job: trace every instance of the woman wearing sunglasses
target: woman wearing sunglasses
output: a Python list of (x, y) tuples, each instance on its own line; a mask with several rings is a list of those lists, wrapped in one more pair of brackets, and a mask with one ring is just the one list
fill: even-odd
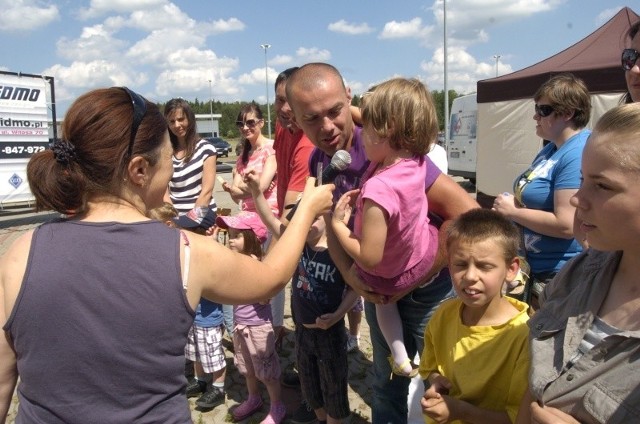
[(536, 134), (544, 140), (549, 140), (534, 159), (532, 165), (514, 181), (514, 194), (506, 193), (497, 196), (492, 207), (520, 225), (523, 231), (523, 246), (526, 259), (531, 267), (531, 299), (526, 299), (537, 310), (537, 297), (544, 287), (568, 260), (582, 251), (581, 245), (574, 238), (573, 227), (575, 207), (570, 204), (570, 199), (580, 187), (580, 165), (583, 149), (590, 132), (585, 127), (590, 119), (591, 105), (589, 93), (583, 81), (568, 73), (554, 76), (540, 87), (536, 92), (533, 118), (536, 122)]
[[(262, 133), (264, 122), (262, 110), (256, 103), (252, 102), (244, 105), (237, 114), (236, 125), (242, 137), (242, 153), (237, 159), (231, 184), (223, 183), (222, 188), (229, 193), (234, 201), (239, 204), (241, 213), (257, 215), (256, 208), (251, 192), (244, 180), (245, 175), (250, 171), (259, 178), (260, 187), (273, 213), (278, 215), (276, 170), (277, 166), (273, 145), (274, 141), (265, 137)], [(284, 335), (283, 331), (285, 293), (283, 289), (271, 300), (272, 322), (277, 339), (277, 346), (279, 349)]]
[(216, 161), (217, 155), (215, 147), (206, 140), (200, 138), (197, 132), (195, 115), (190, 106), (184, 99), (176, 98), (166, 103), (164, 110), (164, 115), (170, 131), (170, 137), (173, 150), (173, 162), (174, 174), (169, 184), (165, 200), (171, 202), (181, 215), (187, 215), (190, 219), (189, 226), (199, 227), (202, 222), (215, 222), (216, 203), (213, 194), (216, 176)]
[(64, 121), (61, 140), (55, 140), (51, 149), (33, 155), (27, 167), (27, 176), (39, 210), (74, 211), (72, 217), (46, 223), (18, 238), (0, 258), (0, 322), (4, 328), (0, 343), (0, 423), (5, 421), (19, 375), (17, 395), (20, 403), (15, 423), (192, 423), (192, 418), (185, 392), (184, 347), (201, 296), (216, 302), (247, 304), (272, 296), (294, 272), (310, 227), (317, 214), (330, 211), (333, 185), (314, 186), (311, 178), (296, 213), (281, 240), (261, 262), (232, 251), (206, 237), (172, 228), (147, 217), (148, 211), (163, 204), (163, 197), (173, 172), (172, 161), (173, 152), (165, 120), (157, 106), (124, 87), (88, 91), (70, 106)]
[(243, 106), (237, 115), (236, 124), (242, 138), (242, 153), (237, 159), (234, 171), (232, 184), (223, 184), (223, 189), (229, 192), (235, 202), (239, 204), (241, 211), (255, 212), (255, 207), (251, 193), (244, 180), (244, 175), (251, 170), (260, 177), (260, 187), (273, 212), (277, 214), (276, 169), (275, 151), (273, 147), (273, 141), (265, 137), (262, 133), (264, 122), (262, 111), (258, 105), (252, 102)]

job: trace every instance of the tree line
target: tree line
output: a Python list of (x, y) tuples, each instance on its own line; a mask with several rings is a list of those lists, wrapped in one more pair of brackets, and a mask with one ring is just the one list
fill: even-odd
[[(240, 137), (239, 131), (235, 124), (239, 112), (243, 105), (252, 102), (228, 102), (213, 101), (211, 105), (209, 101), (202, 101), (197, 98), (193, 101), (187, 100), (195, 114), (209, 114), (212, 108), (214, 114), (220, 114), (219, 125), (220, 135), (224, 138), (234, 139)], [(444, 132), (444, 90), (436, 91), (431, 92), (436, 106), (436, 110), (438, 118), (440, 130)], [(274, 134), (276, 117), (273, 104), (270, 104), (271, 110), (271, 134)], [(451, 106), (454, 99), (462, 95), (454, 90), (449, 90), (449, 110), (451, 110)], [(266, 104), (258, 104), (263, 112), (263, 116), (265, 120), (265, 125), (264, 132), (268, 133), (267, 124), (267, 108)], [(354, 95), (352, 101), (352, 105), (359, 106), (361, 100), (360, 96)], [(165, 104), (158, 104), (162, 109)]]

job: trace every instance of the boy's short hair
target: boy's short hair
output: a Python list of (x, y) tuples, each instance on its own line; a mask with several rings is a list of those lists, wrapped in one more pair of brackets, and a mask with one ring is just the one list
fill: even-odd
[(174, 206), (171, 203), (166, 202), (165, 201), (163, 205), (149, 210), (148, 215), (149, 218), (160, 221), (161, 222), (165, 222), (173, 219), (178, 217), (178, 213)]
[(505, 260), (508, 263), (518, 256), (520, 240), (520, 231), (513, 223), (498, 212), (488, 209), (481, 209), (479, 208), (468, 211), (457, 218), (448, 229), (447, 248), (450, 251), (454, 243), (476, 243), (488, 240), (494, 240), (501, 246)]

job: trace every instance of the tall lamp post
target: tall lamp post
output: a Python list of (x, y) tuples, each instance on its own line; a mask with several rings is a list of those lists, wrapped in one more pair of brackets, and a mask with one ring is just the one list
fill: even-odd
[(443, 43), (444, 65), (444, 136), (444, 146), (448, 151), (449, 125), (449, 106), (448, 83), (448, 60), (447, 56), (448, 52), (447, 47), (447, 30), (446, 26), (447, 22), (446, 7), (446, 0), (443, 0)]
[(261, 44), (260, 47), (264, 49), (265, 59), (265, 80), (266, 94), (266, 98), (268, 118), (268, 133), (270, 139), (271, 137), (271, 120), (270, 116), (269, 93), (268, 75), (267, 60), (267, 50), (272, 46), (269, 44)]
[(501, 56), (502, 55), (493, 55), (493, 59), (494, 58), (496, 62), (495, 63), (495, 74), (497, 78), (498, 76), (498, 72), (499, 60)]
[(211, 131), (211, 136), (213, 137), (215, 136), (214, 131), (214, 122), (213, 117), (212, 100), (213, 99), (212, 92), (212, 80), (210, 79), (207, 81), (209, 82), (210, 94), (210, 111)]

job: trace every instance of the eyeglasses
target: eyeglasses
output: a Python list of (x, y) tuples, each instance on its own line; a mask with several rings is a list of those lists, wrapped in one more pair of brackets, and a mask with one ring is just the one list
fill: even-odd
[(131, 132), (130, 141), (128, 147), (128, 156), (130, 157), (132, 154), (134, 142), (138, 129), (146, 113), (147, 109), (146, 102), (144, 98), (135, 92), (131, 90), (126, 87), (118, 87), (127, 93), (130, 98), (132, 104), (133, 110), (133, 114)]
[(236, 126), (241, 129), (242, 128), (246, 125), (250, 129), (255, 127), (259, 123), (263, 120), (260, 119), (248, 119), (250, 120), (242, 121), (236, 121)]
[(546, 117), (550, 115), (554, 112), (554, 107), (550, 105), (544, 105), (546, 104), (538, 105), (540, 104), (535, 104), (535, 113), (539, 115), (541, 117)]
[(634, 49), (624, 49), (621, 56), (621, 60), (622, 66), (625, 71), (630, 71), (634, 67), (636, 62), (640, 57), (640, 53)]

